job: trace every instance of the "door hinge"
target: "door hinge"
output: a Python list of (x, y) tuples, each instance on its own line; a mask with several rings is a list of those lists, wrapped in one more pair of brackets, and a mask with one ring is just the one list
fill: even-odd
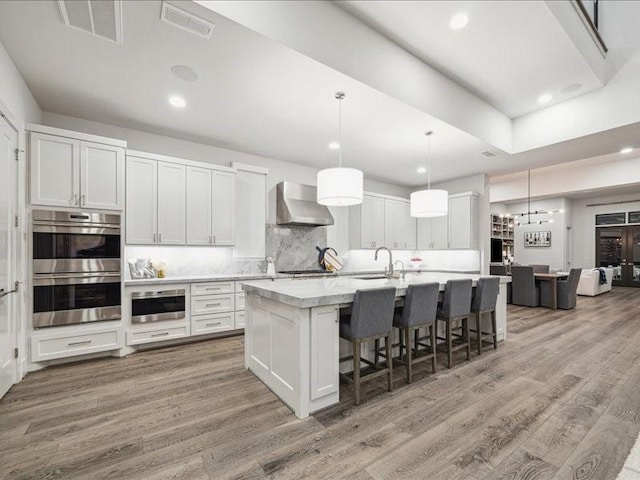
[(19, 217), (20, 216), (16, 215), (14, 217), (14, 226), (17, 227), (19, 226)]
[(20, 153), (24, 152), (24, 150), (19, 149), (15, 149), (15, 160), (18, 161), (20, 160)]
[(19, 348), (14, 348), (14, 358), (17, 359), (19, 358)]

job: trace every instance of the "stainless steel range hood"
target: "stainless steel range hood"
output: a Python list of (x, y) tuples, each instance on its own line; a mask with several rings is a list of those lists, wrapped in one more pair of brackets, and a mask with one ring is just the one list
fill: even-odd
[(283, 181), (277, 185), (277, 225), (286, 225), (319, 226), (334, 225), (334, 220), (330, 212), (326, 206), (317, 203), (317, 192), (316, 187), (308, 185), (299, 184), (287, 181)]

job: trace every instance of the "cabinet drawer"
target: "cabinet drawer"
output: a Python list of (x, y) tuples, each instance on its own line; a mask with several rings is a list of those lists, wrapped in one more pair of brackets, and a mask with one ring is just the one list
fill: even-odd
[(245, 310), (245, 293), (236, 293), (235, 298), (235, 310), (238, 311)]
[(235, 312), (235, 329), (244, 329), (246, 324), (246, 313), (243, 311)]
[(234, 295), (232, 292), (231, 294), (211, 295), (192, 297), (191, 302), (191, 315), (201, 315), (217, 313), (229, 312), (234, 310)]
[(123, 347), (123, 338), (121, 329), (117, 328), (106, 330), (100, 330), (88, 332), (68, 333), (58, 336), (54, 334), (41, 337), (33, 336), (31, 340), (31, 353), (32, 361), (43, 361), (74, 356), (119, 349)]
[(140, 331), (127, 331), (127, 345), (133, 345), (156, 342), (184, 337), (188, 337), (190, 334), (189, 324), (185, 323), (184, 325), (172, 326), (165, 328), (161, 328), (160, 324), (156, 329)]
[(234, 284), (233, 280), (228, 282), (221, 282), (199, 283), (195, 283), (191, 284), (191, 295), (194, 296), (207, 295), (229, 293), (234, 293)]
[(192, 322), (192, 335), (196, 335), (220, 332), (228, 331), (234, 329), (234, 312), (229, 312), (227, 313), (198, 316), (193, 316), (191, 320)]

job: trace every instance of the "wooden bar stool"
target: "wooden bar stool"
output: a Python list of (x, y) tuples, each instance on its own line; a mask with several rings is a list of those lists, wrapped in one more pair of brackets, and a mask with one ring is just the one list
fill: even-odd
[[(369, 380), (384, 375), (388, 375), (388, 391), (392, 391), (392, 325), (394, 314), (396, 290), (393, 286), (375, 289), (357, 290), (355, 296), (350, 315), (341, 315), (340, 324), (340, 337), (352, 342), (353, 352), (352, 356), (341, 358), (340, 362), (353, 360), (353, 371), (351, 375), (341, 374), (342, 378), (354, 385), (355, 395), (355, 404), (359, 406), (361, 381)], [(382, 367), (377, 360), (375, 363), (361, 357), (361, 349), (362, 343), (378, 340), (383, 337), (385, 341), (386, 353), (386, 367)], [(373, 368), (373, 372), (361, 376), (361, 361)]]
[[(472, 302), (471, 311), (476, 315), (476, 330), (469, 330), (477, 335), (477, 348), (479, 356), (482, 352), (483, 344), (486, 338), (491, 338), (495, 350), (497, 348), (496, 306), (499, 287), (500, 279), (495, 277), (479, 278)], [(491, 332), (483, 332), (481, 324), (482, 316), (486, 314), (491, 314)]]
[[(395, 361), (406, 366), (407, 383), (412, 383), (412, 365), (423, 361), (431, 360), (432, 370), (436, 373), (436, 316), (439, 293), (439, 282), (411, 285), (407, 289), (404, 306), (396, 308), (396, 312), (394, 317), (393, 326), (399, 329), (399, 357)], [(419, 330), (426, 327), (426, 337), (419, 337)], [(413, 347), (411, 343), (412, 333), (414, 337)], [(429, 344), (420, 342), (429, 339)], [(420, 350), (420, 346), (425, 347)]]
[[(471, 315), (472, 279), (461, 279), (459, 280), (450, 280), (446, 283), (443, 301), (437, 312), (437, 320), (445, 322), (446, 326), (446, 336), (437, 338), (445, 341), (445, 347), (447, 355), (447, 368), (452, 368), (452, 356), (453, 352), (461, 349), (466, 349), (467, 353), (467, 360), (470, 360), (470, 353), (471, 347), (469, 333), (469, 319)], [(462, 322), (460, 326), (454, 328), (452, 324), (457, 321)], [(454, 338), (461, 341), (455, 345), (452, 343)], [(455, 333), (459, 331), (463, 333)]]

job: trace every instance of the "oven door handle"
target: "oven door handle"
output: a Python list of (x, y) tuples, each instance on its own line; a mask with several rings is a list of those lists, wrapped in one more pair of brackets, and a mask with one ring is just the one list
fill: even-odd
[(38, 274), (34, 275), (33, 282), (34, 286), (59, 285), (85, 284), (96, 283), (119, 283), (121, 279), (121, 274), (118, 272), (93, 272), (95, 273), (77, 274), (46, 274), (48, 275)]

